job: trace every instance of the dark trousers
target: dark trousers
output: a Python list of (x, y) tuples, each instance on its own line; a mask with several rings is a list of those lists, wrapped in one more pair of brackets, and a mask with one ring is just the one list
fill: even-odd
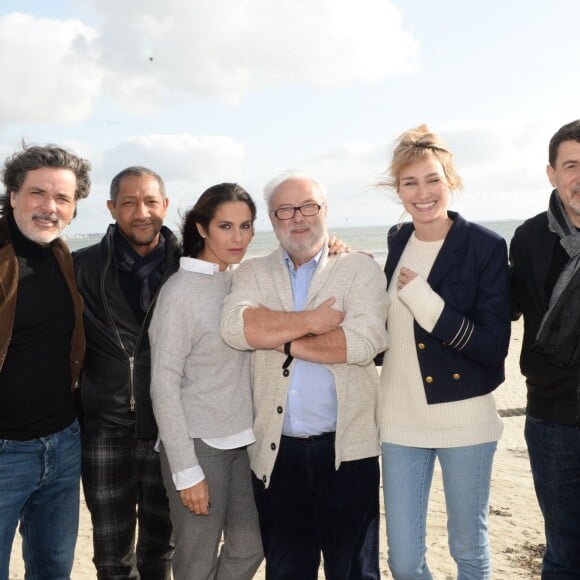
[(254, 493), (258, 510), (266, 563), (266, 580), (316, 580), (322, 553), (324, 560), (324, 569), (327, 580), (380, 580), (378, 546), (379, 516), (379, 463), (376, 457), (341, 463), (338, 472), (335, 468), (334, 435), (330, 434), (317, 438), (305, 439), (289, 437), (282, 437), (276, 462), (268, 489), (254, 476)]
[(573, 427), (538, 420), (528, 416), (526, 420), (525, 433), (536, 494), (545, 521), (546, 547), (542, 569), (542, 580), (565, 580), (580, 579), (580, 430)]
[[(82, 438), (82, 478), (85, 497), (91, 516), (93, 527), (94, 562), (99, 580), (137, 579), (144, 580), (169, 580), (171, 576), (171, 558), (173, 553), (172, 532), (168, 502), (162, 478), (158, 453), (154, 449), (155, 441), (136, 439), (131, 430), (119, 429), (94, 433), (84, 432)], [(137, 546), (135, 550), (135, 535), (138, 522)]]

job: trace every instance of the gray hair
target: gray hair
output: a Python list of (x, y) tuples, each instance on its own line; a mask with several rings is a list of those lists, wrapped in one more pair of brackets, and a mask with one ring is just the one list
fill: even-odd
[(327, 200), (327, 194), (326, 189), (320, 181), (300, 171), (293, 170), (289, 170), (281, 173), (268, 181), (264, 187), (263, 194), (269, 210), (271, 207), (271, 201), (278, 188), (285, 182), (295, 180), (306, 180), (310, 182), (314, 189), (318, 191), (321, 197), (321, 201), (326, 202)]
[(89, 194), (91, 185), (90, 174), (91, 166), (90, 162), (59, 146), (51, 144), (43, 146), (22, 144), (22, 149), (6, 159), (3, 171), (2, 178), (5, 188), (5, 193), (0, 196), (0, 216), (7, 215), (12, 211), (10, 203), (10, 192), (19, 192), (26, 178), (28, 172), (44, 168), (69, 170), (73, 172), (76, 179), (75, 200), (86, 198)]

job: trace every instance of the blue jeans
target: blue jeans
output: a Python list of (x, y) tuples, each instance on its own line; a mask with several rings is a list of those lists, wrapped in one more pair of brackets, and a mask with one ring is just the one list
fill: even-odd
[(318, 438), (306, 439), (282, 436), (279, 451), (268, 489), (257, 477), (253, 477), (255, 495), (266, 562), (266, 580), (316, 580), (322, 552), (324, 559), (324, 568), (326, 580), (380, 580), (378, 551), (379, 521), (379, 462), (377, 457), (342, 462), (339, 469), (335, 469), (334, 435), (326, 434)]
[(497, 442), (483, 444), (453, 448), (440, 448), (434, 449), (409, 447), (387, 443), (382, 444), (383, 472), (383, 484), (387, 529), (389, 567), (395, 579), (432, 579), (425, 557), (426, 549), (425, 543), (428, 500), (436, 456), (441, 464), (448, 521), (448, 540), (451, 554), (457, 565), (459, 580), (481, 580), (491, 578), (491, 567), (487, 525), (492, 464)]
[(533, 418), (528, 415), (526, 419), (525, 434), (537, 498), (545, 521), (546, 547), (542, 569), (542, 580), (554, 579), (563, 580), (580, 578), (580, 430), (573, 427), (543, 421)]
[(78, 530), (81, 451), (79, 423), (75, 420), (70, 426), (55, 434), (27, 441), (0, 440), (0, 579), (8, 578), (11, 549), (16, 529), (19, 521), (27, 580), (62, 580), (70, 578)]

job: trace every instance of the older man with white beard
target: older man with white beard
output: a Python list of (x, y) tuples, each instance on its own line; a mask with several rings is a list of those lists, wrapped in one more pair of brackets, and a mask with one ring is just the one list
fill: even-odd
[(254, 430), (258, 441), (249, 449), (265, 554), (267, 579), (316, 578), (322, 551), (327, 579), (380, 578), (378, 559), (379, 492), (379, 444), (376, 416), (379, 379), (372, 359), (388, 346), (385, 325), (388, 302), (383, 271), (370, 257), (362, 254), (329, 255), (327, 245), (327, 200), (323, 186), (316, 180), (297, 172), (287, 172), (271, 180), (264, 189), (270, 218), (281, 247), (269, 255), (244, 262), (234, 274), (231, 294), (225, 300), (222, 318), (222, 337), (234, 348), (253, 351)]

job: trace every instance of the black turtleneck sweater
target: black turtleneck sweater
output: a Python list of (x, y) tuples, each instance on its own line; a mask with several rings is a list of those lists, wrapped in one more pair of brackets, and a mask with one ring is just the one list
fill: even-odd
[(69, 359), (74, 321), (74, 314), (71, 296), (50, 246), (42, 246), (33, 242), (21, 234), (12, 216), (8, 217), (12, 244), (18, 260), (19, 273), (14, 327), (5, 362), (0, 373), (0, 439), (27, 440), (51, 434), (61, 430), (72, 422), (76, 415), (75, 403), (70, 387), (70, 368)]

